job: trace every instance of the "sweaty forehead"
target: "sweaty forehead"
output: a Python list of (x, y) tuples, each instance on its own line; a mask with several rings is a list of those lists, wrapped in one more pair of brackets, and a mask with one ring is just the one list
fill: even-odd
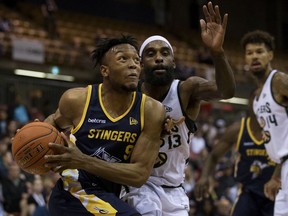
[(109, 53), (113, 53), (115, 54), (119, 52), (136, 52), (137, 54), (137, 50), (132, 45), (128, 44), (118, 44), (120, 45), (113, 46), (113, 47), (109, 49)]
[(264, 43), (248, 43), (245, 48), (247, 50), (245, 51), (252, 50), (261, 49), (265, 49), (266, 50), (267, 49)]

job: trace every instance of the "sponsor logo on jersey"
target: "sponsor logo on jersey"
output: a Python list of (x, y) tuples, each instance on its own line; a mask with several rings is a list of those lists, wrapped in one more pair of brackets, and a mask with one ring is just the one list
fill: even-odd
[(166, 105), (164, 105), (166, 112), (172, 112), (173, 110), (174, 109)]
[(137, 125), (138, 123), (138, 121), (132, 117), (130, 117), (129, 120), (129, 124), (132, 125)]
[(106, 120), (94, 118), (95, 119), (88, 118), (88, 122), (91, 123), (105, 124), (106, 122)]
[(246, 146), (250, 146), (254, 145), (254, 142), (244, 142), (243, 145)]
[(105, 149), (106, 148), (100, 147), (102, 148), (98, 148), (91, 156), (96, 156), (96, 157), (106, 161), (109, 162), (114, 163), (118, 162), (119, 164), (121, 161), (122, 160), (108, 153)]

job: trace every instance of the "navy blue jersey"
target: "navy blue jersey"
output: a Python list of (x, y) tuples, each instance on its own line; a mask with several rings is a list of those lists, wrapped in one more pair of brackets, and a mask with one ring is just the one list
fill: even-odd
[(264, 184), (270, 180), (276, 164), (270, 160), (267, 154), (264, 144), (264, 140), (257, 140), (252, 133), (250, 126), (250, 117), (248, 118), (242, 118), (241, 123), (240, 131), (238, 136), (237, 145), (236, 147), (239, 153), (238, 159), (235, 165), (235, 175), (236, 181), (242, 183), (244, 188), (264, 196)]
[[(93, 157), (113, 163), (115, 162), (120, 163), (129, 163), (132, 151), (143, 128), (144, 120), (144, 111), (145, 95), (138, 92), (133, 92), (133, 99), (131, 104), (127, 111), (117, 118), (110, 116), (103, 105), (101, 94), (101, 90), (102, 84), (98, 85), (88, 86), (88, 93), (85, 106), (82, 117), (80, 122), (71, 132), (76, 139), (76, 145), (82, 152)], [(81, 187), (86, 190), (92, 186), (104, 191), (111, 192), (117, 195), (120, 193), (121, 185), (114, 183), (112, 179), (109, 181), (96, 176), (82, 170), (77, 170), (78, 180), (81, 184)]]

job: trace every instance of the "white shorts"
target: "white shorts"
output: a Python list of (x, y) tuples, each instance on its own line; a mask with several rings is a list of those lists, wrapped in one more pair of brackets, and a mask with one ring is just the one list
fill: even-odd
[(145, 182), (147, 183), (140, 188), (129, 187), (129, 193), (124, 195), (122, 199), (126, 201), (131, 206), (135, 208), (138, 212), (144, 216), (188, 216), (189, 208), (189, 200), (183, 188), (182, 187), (172, 188), (164, 188), (160, 186), (155, 185), (150, 182)]
[(288, 160), (287, 160), (282, 164), (281, 171), (281, 191), (280, 189), (276, 197), (274, 211), (274, 216), (287, 216), (288, 214)]

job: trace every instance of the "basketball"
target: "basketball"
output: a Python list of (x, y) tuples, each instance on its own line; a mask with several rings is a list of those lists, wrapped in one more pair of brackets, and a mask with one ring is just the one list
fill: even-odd
[(60, 132), (56, 128), (49, 124), (44, 122), (32, 122), (23, 126), (16, 134), (13, 140), (12, 145), (12, 154), (14, 159), (21, 169), (29, 173), (34, 174), (45, 174), (51, 169), (44, 166), (45, 161), (43, 156), (53, 154), (53, 152), (48, 145), (50, 142), (64, 144), (64, 140), (61, 136)]

